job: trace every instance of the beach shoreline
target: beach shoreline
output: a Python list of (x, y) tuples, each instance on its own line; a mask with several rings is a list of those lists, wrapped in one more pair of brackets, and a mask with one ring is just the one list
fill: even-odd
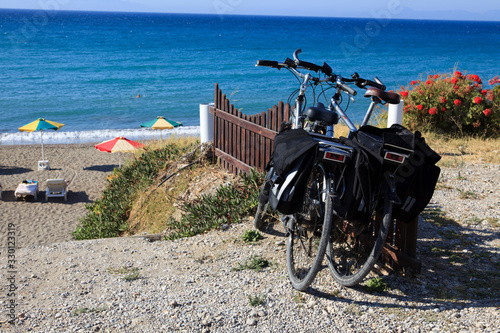
[[(200, 126), (183, 126), (172, 129), (161, 131), (141, 128), (139, 129), (107, 129), (87, 131), (66, 131), (62, 130), (54, 131), (45, 131), (43, 134), (43, 140), (44, 144), (81, 144), (98, 143), (102, 141), (111, 139), (120, 136), (137, 141), (144, 141), (155, 140), (175, 137), (190, 136), (200, 137)], [(15, 132), (0, 133), (0, 137), (1, 147), (13, 145), (36, 145), (41, 143), (41, 136), (39, 132), (25, 132), (13, 131)]]

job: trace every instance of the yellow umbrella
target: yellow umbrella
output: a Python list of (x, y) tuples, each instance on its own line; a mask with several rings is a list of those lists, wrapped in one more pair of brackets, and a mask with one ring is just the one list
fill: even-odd
[(19, 128), (20, 132), (27, 132), (40, 131), (41, 136), (42, 154), (42, 159), (44, 162), (43, 137), (43, 131), (44, 129), (57, 130), (61, 128), (64, 124), (59, 123), (43, 119), (44, 118), (40, 118)]

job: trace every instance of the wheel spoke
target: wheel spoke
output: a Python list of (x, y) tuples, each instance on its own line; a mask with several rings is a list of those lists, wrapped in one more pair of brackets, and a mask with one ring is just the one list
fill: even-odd
[(375, 208), (370, 217), (364, 221), (354, 220), (344, 220), (339, 218), (335, 219), (335, 226), (329, 239), (329, 243), (327, 249), (327, 258), (329, 269), (334, 279), (343, 286), (353, 286), (362, 281), (371, 270), (378, 258), (388, 233), (388, 228), (392, 218), (392, 205), (387, 196), (383, 195), (382, 198), (384, 205), (381, 220), (381, 227), (377, 228), (378, 217)]
[[(306, 193), (304, 198), (302, 211), (296, 214), (291, 218), (289, 239), (287, 245), (287, 265), (289, 277), (293, 287), (299, 290), (305, 290), (313, 281), (321, 265), (328, 241), (328, 237), (331, 228), (331, 199), (322, 200), (321, 194), (329, 184), (324, 167), (320, 164), (316, 164), (310, 177), (306, 189)], [(326, 214), (322, 212), (330, 212)]]

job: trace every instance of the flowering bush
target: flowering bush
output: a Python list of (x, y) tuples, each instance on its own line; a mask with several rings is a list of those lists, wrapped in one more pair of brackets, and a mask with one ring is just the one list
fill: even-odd
[(434, 75), (429, 75), (425, 81), (418, 80), (411, 82), (409, 87), (402, 87), (399, 92), (404, 101), (404, 125), (412, 130), (425, 130), (443, 133), (466, 135), (474, 134), (496, 136), (500, 136), (500, 79), (496, 77), (488, 81), (490, 88), (483, 88), (483, 82), (479, 76), (470, 74), (464, 75), (457, 70), (454, 74)]

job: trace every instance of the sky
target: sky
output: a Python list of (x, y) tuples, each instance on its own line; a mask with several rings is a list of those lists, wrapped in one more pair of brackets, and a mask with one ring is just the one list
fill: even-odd
[(496, 0), (438, 0), (358, 0), (354, 1), (336, 0), (280, 0), (276, 1), (264, 0), (0, 0), (0, 8), (36, 9), (47, 10), (75, 10), (108, 11), (160, 12), (175, 13), (195, 13), (225, 15), (274, 15), (339, 17), (398, 18), (433, 19), (486, 20), (500, 21), (500, 1)]

